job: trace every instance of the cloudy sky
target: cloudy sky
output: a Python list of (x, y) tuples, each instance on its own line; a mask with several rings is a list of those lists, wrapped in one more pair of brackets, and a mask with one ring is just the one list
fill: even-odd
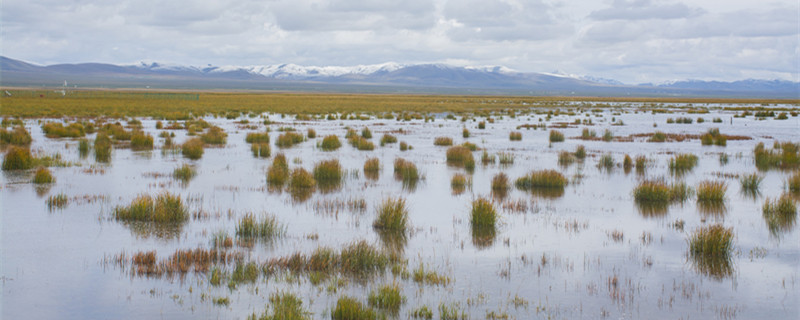
[(800, 1), (796, 0), (573, 0), (569, 1), (517, 0), (206, 0), (3, 0), (0, 9), (2, 56), (40, 64), (88, 62), (129, 63), (145, 60), (196, 66), (215, 65), (261, 65), (291, 63), (302, 65), (343, 66), (389, 62), (408, 63), (446, 63), (454, 65), (502, 65), (523, 72), (559, 72), (616, 79), (628, 83), (658, 82), (682, 79), (724, 80), (729, 81), (750, 78), (800, 80)]

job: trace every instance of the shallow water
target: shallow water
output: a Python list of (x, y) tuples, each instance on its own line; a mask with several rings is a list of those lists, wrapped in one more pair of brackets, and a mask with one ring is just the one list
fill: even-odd
[[(426, 304), (438, 318), (437, 306), (454, 304), (474, 318), (484, 318), (488, 312), (506, 313), (513, 318), (791, 318), (799, 314), (798, 266), (800, 251), (797, 227), (793, 224), (778, 232), (769, 231), (760, 210), (765, 198), (781, 196), (789, 171), (766, 170), (758, 197), (742, 195), (737, 175), (756, 172), (752, 151), (757, 142), (799, 141), (800, 121), (796, 116), (783, 121), (733, 118), (734, 113), (720, 110), (701, 115), (676, 112), (668, 114), (634, 113), (635, 108), (616, 108), (597, 113), (561, 114), (544, 123), (592, 119), (595, 125), (560, 129), (567, 141), (550, 145), (547, 130), (522, 130), (523, 141), (509, 141), (508, 134), (522, 124), (536, 124), (546, 115), (498, 116), (481, 131), (473, 120), (466, 122), (439, 117), (434, 122), (382, 120), (293, 121), (270, 114), (273, 131), (281, 126), (316, 130), (318, 137), (284, 150), (273, 146), (279, 132), (272, 132), (273, 154), (285, 152), (291, 168), (302, 167), (311, 171), (316, 161), (337, 158), (348, 173), (341, 190), (324, 194), (318, 191), (305, 201), (294, 201), (288, 192), (274, 192), (267, 189), (265, 174), (272, 158), (255, 159), (243, 139), (248, 131), (231, 120), (207, 118), (229, 134), (225, 148), (206, 148), (202, 159), (193, 162), (175, 154), (115, 148), (109, 164), (95, 164), (93, 158), (80, 159), (75, 139), (45, 139), (36, 121), (25, 122), (34, 139), (32, 150), (59, 154), (78, 165), (52, 169), (57, 183), (43, 189), (29, 182), (33, 172), (2, 172), (0, 192), (2, 235), (2, 319), (49, 318), (242, 318), (265, 310), (270, 294), (282, 291), (295, 292), (315, 318), (326, 318), (340, 296), (350, 295), (365, 303), (369, 292), (380, 285), (397, 282), (405, 299), (397, 318), (409, 318), (410, 311)], [(240, 285), (237, 289), (210, 286), (207, 274), (154, 278), (136, 276), (112, 261), (118, 254), (155, 250), (162, 259), (179, 249), (210, 248), (214, 233), (224, 231), (233, 236), (238, 219), (247, 213), (272, 214), (288, 228), (285, 236), (273, 242), (234, 248), (256, 263), (300, 251), (308, 254), (320, 245), (338, 248), (361, 239), (380, 247), (382, 242), (372, 226), (378, 202), (389, 196), (406, 197), (412, 229), (402, 252), (410, 273), (421, 264), (452, 279), (448, 286), (423, 285), (385, 273), (368, 281), (351, 281), (331, 294), (326, 282), (315, 287), (305, 276), (261, 276), (255, 284)], [(524, 203), (524, 212), (505, 211), (499, 201), (500, 224), (491, 243), (473, 241), (469, 222), (470, 202), (479, 196), (490, 196), (490, 180), (496, 173), (505, 172), (512, 181), (535, 169), (556, 169), (571, 179), (562, 196), (543, 197), (511, 188), (505, 200)], [(657, 214), (641, 212), (630, 195), (639, 180), (647, 178), (679, 179), (694, 187), (702, 180), (725, 180), (728, 185), (725, 210), (710, 213), (698, 207), (693, 198)], [(178, 230), (158, 236), (114, 220), (110, 211), (143, 193), (155, 194), (164, 190), (181, 195), (191, 211), (207, 213), (206, 218), (193, 218)], [(688, 239), (693, 229), (716, 222), (732, 228), (735, 235), (731, 274), (717, 277), (695, 269), (688, 253)], [(472, 186), (458, 196), (450, 190), (450, 177), (465, 170), (446, 165), (445, 148), (432, 145), (436, 136), (451, 136), (456, 144), (469, 140), (490, 153), (511, 152), (515, 158), (512, 166), (480, 165), (481, 151), (472, 152), (478, 163), (472, 175)], [(698, 140), (660, 143), (591, 141), (576, 139), (587, 126), (600, 136), (607, 127), (617, 136), (654, 132), (700, 134), (717, 127), (724, 134), (751, 136), (752, 140), (729, 140), (726, 147), (702, 146)], [(650, 161), (645, 174), (627, 173), (619, 165), (609, 172), (596, 168), (599, 157), (609, 152), (619, 164), (625, 155), (646, 155)], [(415, 163), (424, 177), (411, 191), (392, 175), (392, 161), (399, 156)], [(667, 162), (673, 153), (694, 153), (701, 158), (693, 171), (679, 178), (670, 175)], [(358, 129), (368, 126), (372, 131), (375, 151), (358, 151), (345, 143), (346, 126)], [(316, 210), (315, 203), (364, 199), (368, 208), (363, 212)], [(557, 164), (559, 151), (573, 151), (578, 144), (586, 146), (588, 158), (564, 168)], [(407, 133), (395, 135), (414, 147), (402, 153), (396, 144), (378, 147), (381, 134), (403, 128)], [(195, 165), (198, 175), (185, 185), (171, 178), (172, 170), (184, 163)], [(377, 182), (366, 179), (361, 169), (366, 158), (379, 157), (383, 168)], [(344, 145), (335, 152), (323, 152), (314, 146), (327, 134), (338, 134)], [(47, 196), (63, 193), (71, 199), (65, 209), (48, 210)], [(666, 124), (667, 117), (703, 117), (706, 123)], [(142, 119), (144, 129), (157, 137), (154, 120)], [(220, 306), (211, 303), (215, 297), (229, 297), (230, 305)], [(464, 125), (473, 133), (469, 139), (460, 138)], [(185, 140), (186, 131), (175, 131), (178, 144)], [(721, 165), (719, 154), (729, 154), (729, 163)], [(682, 230), (672, 226), (678, 219), (686, 222)], [(615, 241), (610, 234), (620, 231), (623, 239)], [(250, 121), (263, 131), (259, 118)], [(611, 127), (612, 118), (625, 124)], [(710, 122), (720, 116), (724, 123)]]

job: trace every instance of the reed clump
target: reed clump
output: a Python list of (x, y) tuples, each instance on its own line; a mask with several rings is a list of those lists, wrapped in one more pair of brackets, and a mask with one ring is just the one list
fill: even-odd
[(251, 151), (254, 157), (259, 158), (267, 158), (271, 156), (271, 148), (269, 144), (270, 143), (258, 142), (260, 143), (255, 143), (251, 144)]
[(276, 145), (280, 148), (288, 148), (305, 141), (305, 137), (302, 134), (291, 131), (287, 131), (279, 135), (276, 141)]
[(580, 145), (576, 146), (575, 156), (578, 160), (582, 160), (585, 159), (586, 155), (586, 151), (584, 146), (583, 145)]
[(138, 151), (145, 150), (153, 150), (153, 145), (154, 139), (152, 135), (145, 133), (141, 131), (137, 131), (132, 134), (131, 141), (131, 146), (132, 150)]
[(380, 141), (380, 145), (383, 146), (384, 146), (387, 144), (397, 143), (398, 141), (396, 136), (389, 134), (384, 134), (381, 139)]
[(182, 144), (181, 149), (183, 156), (189, 159), (193, 160), (197, 160), (201, 158), (204, 152), (204, 143), (202, 139), (196, 137), (188, 140)]
[(304, 191), (308, 191), (312, 190), (316, 186), (316, 182), (313, 175), (305, 169), (301, 168), (297, 168), (292, 170), (289, 181), (289, 188), (294, 192)]
[(562, 174), (554, 170), (536, 170), (523, 177), (518, 178), (515, 182), (516, 188), (523, 190), (528, 190), (540, 188), (555, 189), (559, 189), (563, 190), (568, 183), (568, 179)]
[(772, 150), (766, 149), (763, 142), (758, 143), (754, 149), (754, 154), (756, 167), (760, 170), (767, 170), (772, 168), (789, 169), (797, 168), (800, 164), (800, 144), (796, 143), (786, 142), (780, 143), (776, 141)]
[(549, 134), (549, 140), (551, 143), (558, 142), (563, 142), (565, 139), (564, 135), (562, 132), (555, 130), (551, 130)]
[(646, 180), (641, 182), (635, 187), (633, 192), (634, 198), (637, 203), (667, 203), (675, 201), (684, 201), (690, 197), (692, 192), (690, 188), (684, 183), (680, 183), (668, 184), (662, 180)]
[(383, 201), (377, 209), (377, 216), (373, 224), (374, 228), (380, 231), (403, 233), (406, 231), (408, 218), (408, 210), (406, 204), (406, 200), (402, 198), (395, 198), (389, 197)]
[(402, 158), (397, 158), (394, 162), (394, 169), (395, 177), (399, 180), (411, 182), (416, 182), (419, 178), (419, 174), (416, 166), (413, 162), (406, 160)]
[(270, 141), (270, 136), (268, 132), (249, 132), (251, 133), (247, 133), (245, 140), (247, 144), (265, 143), (269, 143)]
[[(509, 133), (509, 137), (510, 141), (521, 141), (522, 139), (522, 133), (517, 131), (516, 131)], [(563, 135), (562, 136), (563, 138)]]
[(269, 215), (265, 216), (258, 220), (253, 213), (248, 213), (241, 218), (236, 228), (236, 235), (241, 238), (250, 239), (258, 238), (264, 240), (271, 240), (282, 237), (286, 231), (286, 226), (280, 223), (275, 216)]
[(180, 196), (177, 196), (165, 191), (159, 194), (155, 197), (145, 194), (139, 195), (127, 206), (118, 206), (113, 209), (113, 214), (116, 220), (129, 221), (156, 222), (156, 223), (181, 222), (188, 220), (189, 216), (188, 210), (183, 203)]
[(342, 296), (337, 301), (336, 307), (331, 313), (331, 318), (334, 320), (373, 320), (378, 319), (378, 314), (373, 309), (366, 306), (354, 298), (346, 296)]
[(466, 168), (468, 171), (474, 169), (475, 165), (475, 161), (471, 151), (467, 148), (463, 146), (455, 146), (448, 148), (446, 153), (447, 163), (450, 165), (452, 165)]
[(363, 168), (364, 173), (366, 178), (373, 180), (378, 180), (380, 173), (380, 160), (377, 158), (370, 158), (365, 161)]
[(690, 171), (696, 166), (698, 159), (697, 155), (691, 154), (684, 154), (686, 153), (674, 155), (669, 162), (669, 168), (672, 173), (677, 174), (682, 174)]
[(33, 183), (38, 184), (46, 184), (55, 182), (55, 178), (53, 176), (51, 171), (45, 167), (39, 167), (36, 171), (33, 179)]
[(764, 203), (762, 209), (763, 216), (770, 232), (776, 234), (780, 232), (789, 231), (792, 229), (796, 221), (797, 213), (797, 208), (794, 200), (790, 194), (783, 194), (780, 198), (774, 199), (767, 198)]
[(493, 177), (491, 181), (491, 188), (493, 192), (503, 192), (507, 191), (510, 187), (510, 181), (508, 176), (504, 172), (500, 172)]
[(719, 278), (730, 275), (732, 271), (731, 262), (730, 262), (733, 249), (733, 233), (732, 228), (726, 228), (719, 224), (699, 228), (694, 231), (690, 237), (689, 242), (689, 253), (696, 267), (703, 273)]
[(42, 125), (42, 129), (46, 137), (51, 138), (60, 138), (67, 137), (74, 138), (81, 137), (85, 136), (85, 130), (83, 125), (79, 123), (75, 122), (65, 126), (61, 123), (49, 122)]
[(697, 187), (696, 194), (697, 192), (697, 201), (702, 202), (723, 202), (725, 199), (725, 195), (727, 188), (727, 184), (723, 181), (716, 181), (706, 180), (701, 182)]
[(369, 151), (374, 150), (374, 146), (375, 147), (373, 142), (361, 136), (354, 136), (350, 138), (348, 140), (349, 144), (360, 151)]
[(2, 170), (6, 171), (11, 170), (26, 170), (32, 168), (34, 164), (34, 160), (31, 154), (29, 149), (25, 147), (11, 146), (5, 153), (2, 165)]
[(320, 148), (324, 151), (333, 151), (339, 149), (342, 145), (337, 135), (328, 135), (323, 138), (321, 143), (320, 144)]
[(498, 215), (492, 202), (485, 198), (478, 198), (472, 202), (472, 206), (470, 218), (470, 223), (473, 230), (479, 229), (492, 230), (496, 227)]
[(468, 184), (468, 177), (465, 175), (460, 173), (456, 173), (451, 179), (451, 188), (454, 194), (460, 194), (464, 192), (465, 191)]
[(764, 177), (756, 173), (747, 174), (742, 176), (739, 180), (741, 185), (741, 190), (746, 193), (753, 194), (758, 194), (761, 183), (763, 181)]
[(267, 174), (267, 181), (270, 186), (276, 187), (280, 187), (285, 184), (289, 177), (289, 169), (287, 159), (283, 153), (280, 153), (275, 156), (271, 165), (268, 169)]
[(436, 137), (434, 140), (434, 145), (437, 146), (451, 146), (453, 145), (453, 141), (451, 137), (446, 137), (442, 136), (440, 137)]
[(666, 141), (667, 137), (668, 136), (664, 133), (660, 131), (656, 131), (647, 141), (648, 142), (652, 142), (661, 143)]
[(370, 292), (368, 299), (369, 305), (375, 308), (387, 310), (393, 313), (397, 313), (401, 305), (404, 301), (403, 297), (400, 293), (400, 289), (398, 284), (394, 283), (395, 284), (388, 284), (380, 287), (375, 291)]
[(88, 139), (83, 138), (79, 140), (78, 148), (79, 154), (80, 157), (83, 158), (87, 156), (89, 151), (89, 143)]
[(94, 143), (95, 160), (99, 162), (106, 162), (110, 161), (112, 146), (112, 142), (109, 136), (104, 132), (99, 132), (96, 136)]
[(173, 178), (181, 181), (185, 183), (195, 177), (197, 173), (195, 169), (191, 166), (187, 164), (183, 164), (183, 165), (177, 168), (173, 172)]
[(0, 145), (8, 144), (18, 146), (27, 146), (31, 144), (32, 138), (29, 133), (23, 125), (18, 125), (9, 131), (4, 128), (0, 128)]
[(217, 126), (211, 126), (206, 133), (202, 134), (200, 137), (205, 144), (214, 145), (225, 145), (227, 138), (227, 133), (225, 133), (223, 129)]
[(726, 146), (727, 140), (727, 136), (720, 134), (719, 128), (708, 129), (710, 131), (700, 136), (701, 144), (704, 145), (709, 145)]
[(338, 159), (322, 160), (316, 164), (313, 170), (314, 179), (324, 188), (329, 187), (334, 188), (338, 186), (343, 182), (344, 172)]
[(301, 320), (312, 319), (312, 313), (304, 309), (302, 305), (302, 300), (292, 293), (286, 292), (274, 293), (269, 297), (270, 306), (269, 310), (264, 312), (261, 316), (257, 316), (255, 313), (246, 318), (249, 320)]
[(609, 153), (610, 154), (605, 154), (601, 156), (598, 162), (597, 167), (601, 169), (605, 169), (607, 171), (612, 171), (615, 166), (616, 165), (612, 155)]
[(800, 171), (795, 171), (795, 173), (788, 178), (787, 182), (787, 186), (790, 192), (796, 193), (800, 193)]

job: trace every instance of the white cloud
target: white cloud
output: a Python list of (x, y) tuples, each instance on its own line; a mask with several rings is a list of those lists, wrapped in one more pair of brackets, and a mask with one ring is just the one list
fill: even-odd
[(748, 0), (715, 1), (711, 0), (612, 0), (604, 2), (585, 0), (414, 0), (408, 1), (372, 0), (219, 0), (178, 0), (165, 2), (152, 0), (66, 1), (42, 0), (4, 0), (0, 16), (4, 56), (42, 64), (80, 62), (129, 63), (143, 59), (193, 65), (249, 65), (287, 63), (311, 65), (348, 65), (382, 63), (457, 62), (462, 65), (504, 65), (520, 71), (555, 71), (613, 78), (629, 83), (689, 78), (735, 80), (748, 77), (798, 79), (798, 9), (798, 2), (755, 2)]

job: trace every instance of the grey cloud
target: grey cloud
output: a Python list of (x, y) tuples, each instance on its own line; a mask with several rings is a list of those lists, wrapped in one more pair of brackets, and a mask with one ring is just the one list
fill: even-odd
[(573, 32), (573, 27), (568, 21), (555, 17), (554, 7), (541, 1), (536, 0), (526, 1), (485, 1), (477, 0), (457, 1), (451, 0), (446, 3), (443, 12), (444, 19), (454, 22), (447, 34), (454, 40), (459, 41), (479, 40), (486, 41), (528, 41), (550, 39), (569, 36)]
[(412, 1), (410, 6), (397, 6), (403, 2), (381, 1), (362, 7), (340, 1), (296, 1), (286, 0), (271, 4), (270, 8), (278, 26), (286, 31), (300, 31), (363, 30), (400, 29), (420, 30), (433, 27), (436, 21), (433, 10), (434, 8), (432, 2), (422, 0)]
[(655, 3), (650, 0), (615, 0), (610, 8), (603, 9), (592, 12), (588, 17), (596, 20), (635, 20), (658, 19), (681, 19), (702, 14), (703, 10), (697, 9), (693, 9), (682, 3), (662, 4)]

